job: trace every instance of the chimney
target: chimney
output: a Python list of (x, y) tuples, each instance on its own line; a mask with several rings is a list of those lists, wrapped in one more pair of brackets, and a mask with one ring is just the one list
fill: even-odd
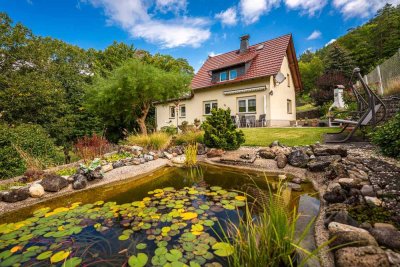
[(244, 35), (240, 37), (241, 42), (240, 43), (240, 54), (247, 52), (249, 47), (249, 43), (250, 35), (246, 34), (248, 35)]

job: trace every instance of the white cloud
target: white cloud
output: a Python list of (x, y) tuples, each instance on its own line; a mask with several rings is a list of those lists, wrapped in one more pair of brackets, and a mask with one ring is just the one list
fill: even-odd
[(230, 7), (230, 8), (215, 15), (215, 18), (221, 20), (221, 22), (222, 24), (232, 26), (237, 24), (237, 11), (236, 7)]
[(320, 31), (316, 30), (314, 30), (307, 38), (307, 40), (314, 40), (319, 38), (323, 35), (322, 34)]
[(174, 17), (170, 19), (158, 19), (154, 18), (155, 14), (148, 12), (154, 5), (154, 1), (140, 0), (82, 0), (82, 2), (89, 3), (95, 7), (103, 9), (109, 23), (119, 26), (136, 38), (142, 38), (149, 42), (158, 44), (165, 48), (169, 48), (187, 46), (198, 47), (211, 36), (209, 28), (208, 21), (202, 18), (180, 16), (177, 11), (186, 9), (186, 1), (182, 0), (157, 0), (154, 12), (174, 12)]
[(285, 3), (288, 8), (291, 9), (301, 10), (301, 13), (306, 14), (312, 16), (319, 11), (327, 4), (327, 0), (284, 0)]
[(366, 18), (371, 16), (375, 14), (377, 10), (383, 7), (387, 3), (396, 5), (400, 4), (400, 0), (385, 0), (387, 1), (381, 0), (334, 0), (333, 5), (342, 13), (345, 18), (357, 17)]
[(156, 8), (162, 12), (163, 13), (171, 12), (175, 13), (179, 13), (181, 11), (186, 11), (187, 5), (187, 4), (186, 0), (157, 0), (156, 3)]
[(335, 39), (331, 39), (330, 41), (325, 44), (325, 47), (335, 42), (337, 40)]
[(220, 55), (220, 53), (216, 53), (213, 51), (209, 52), (208, 55), (209, 57), (213, 57), (219, 55)]
[(277, 7), (279, 6), (280, 2), (280, 0), (240, 0), (239, 6), (240, 8), (240, 12), (243, 20), (246, 25), (251, 24), (257, 22), (262, 15), (268, 13), (272, 8)]

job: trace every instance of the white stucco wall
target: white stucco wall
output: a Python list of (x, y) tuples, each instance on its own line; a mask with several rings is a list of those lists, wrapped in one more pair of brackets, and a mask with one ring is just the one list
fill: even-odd
[[(230, 108), (232, 116), (238, 114), (238, 98), (255, 96), (256, 100), (256, 113), (247, 113), (255, 116), (258, 121), (260, 114), (266, 114), (266, 119), (269, 126), (289, 126), (291, 120), (295, 120), (296, 116), (295, 101), (295, 91), (292, 78), (292, 74), (289, 88), (286, 80), (280, 85), (274, 86), (273, 77), (267, 77), (251, 81), (247, 81), (230, 85), (222, 85), (214, 88), (200, 89), (194, 91), (194, 95), (192, 99), (180, 101), (180, 105), (186, 105), (186, 117), (177, 116), (170, 119), (169, 106), (175, 106), (173, 102), (162, 104), (156, 104), (157, 129), (169, 125), (180, 125), (184, 120), (192, 124), (196, 118), (204, 121), (207, 115), (204, 115), (204, 102), (207, 101), (217, 100), (219, 108)], [(224, 95), (224, 91), (252, 88), (265, 87), (264, 91), (249, 92), (230, 95)], [(290, 73), (286, 56), (282, 63), (281, 72), (285, 75)], [(292, 114), (287, 114), (287, 99), (292, 99)], [(266, 104), (266, 113), (264, 110), (264, 97)], [(269, 95), (272, 89), (273, 95)]]

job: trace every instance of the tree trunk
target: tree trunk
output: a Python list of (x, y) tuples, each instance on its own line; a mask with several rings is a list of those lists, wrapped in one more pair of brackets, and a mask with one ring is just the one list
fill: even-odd
[(141, 113), (139, 117), (136, 120), (139, 125), (140, 130), (141, 134), (146, 135), (147, 135), (147, 128), (145, 122), (147, 116), (150, 108), (150, 104), (148, 103), (144, 103), (141, 109)]

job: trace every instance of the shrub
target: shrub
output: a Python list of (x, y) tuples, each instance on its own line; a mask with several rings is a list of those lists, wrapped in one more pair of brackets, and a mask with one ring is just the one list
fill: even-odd
[(76, 153), (80, 158), (85, 160), (86, 161), (92, 160), (97, 157), (99, 157), (108, 152), (111, 148), (111, 146), (109, 142), (103, 137), (96, 134), (91, 135), (93, 136), (85, 136), (77, 140), (77, 141), (74, 146), (75, 148)]
[(204, 141), (204, 132), (202, 131), (189, 131), (189, 132), (176, 135), (174, 142), (177, 145), (182, 145), (198, 143), (203, 143)]
[(205, 122), (203, 123), (202, 127), (204, 130), (204, 144), (209, 147), (216, 148), (221, 148), (227, 150), (234, 150), (239, 148), (241, 144), (245, 142), (244, 135), (241, 130), (236, 130), (236, 126), (232, 121), (229, 108), (226, 110), (220, 108), (212, 110), (212, 115), (207, 117)]
[(382, 126), (381, 126), (376, 129), (370, 134), (372, 142), (380, 147), (381, 152), (385, 155), (396, 158), (400, 158), (400, 111), (396, 115)]
[(129, 135), (126, 140), (127, 145), (136, 145), (152, 150), (161, 150), (166, 148), (170, 145), (171, 138), (167, 133), (163, 132), (158, 132), (148, 135)]
[(171, 125), (167, 126), (165, 126), (161, 128), (161, 132), (165, 132), (166, 133), (169, 135), (173, 135), (177, 134), (177, 128), (175, 126)]
[[(48, 134), (41, 126), (33, 124), (22, 124), (15, 127), (11, 127), (3, 123), (0, 127), (0, 178), (7, 178), (23, 174), (28, 166), (28, 165), (32, 165), (32, 162), (26, 162), (27, 159), (32, 159), (35, 161), (39, 161), (43, 167), (47, 167), (58, 164), (63, 162), (63, 157)], [(26, 157), (24, 159), (21, 155)]]

